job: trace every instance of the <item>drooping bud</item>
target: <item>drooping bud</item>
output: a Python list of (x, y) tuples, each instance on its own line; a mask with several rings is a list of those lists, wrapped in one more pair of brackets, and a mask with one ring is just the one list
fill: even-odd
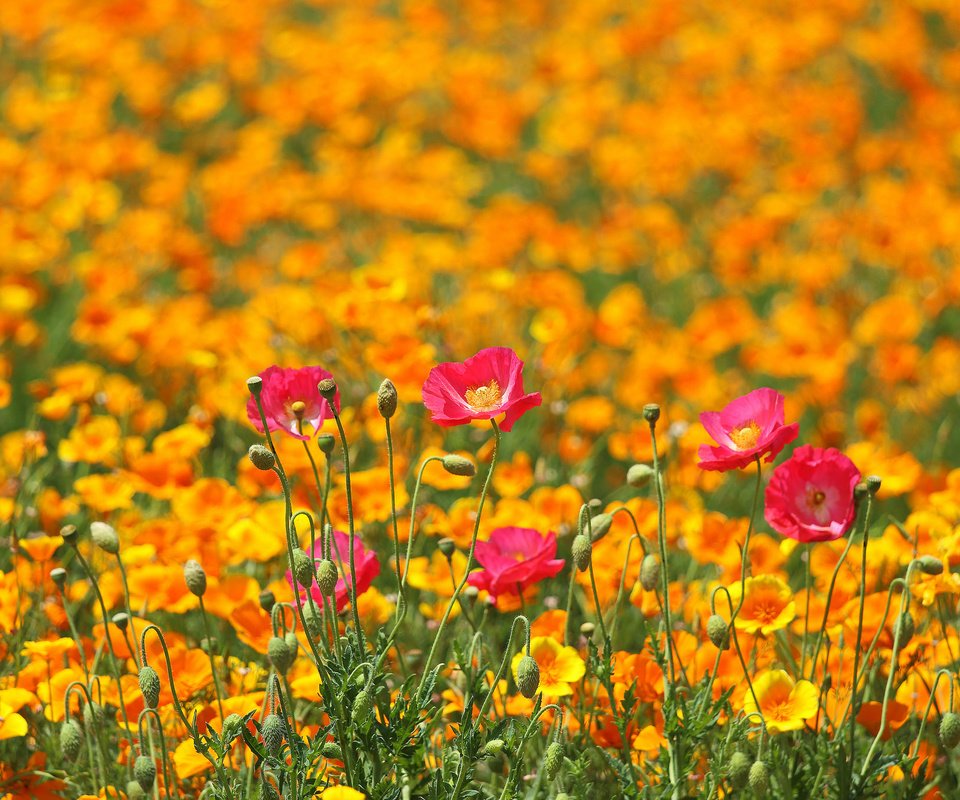
[(320, 433), (317, 437), (317, 443), (318, 447), (324, 454), (328, 456), (333, 452), (336, 442), (335, 437), (329, 433)]
[(380, 415), (385, 419), (392, 418), (396, 412), (398, 405), (398, 394), (395, 385), (388, 379), (384, 379), (379, 387), (377, 395), (377, 404)]
[(298, 583), (303, 587), (308, 588), (312, 585), (314, 578), (314, 563), (312, 558), (301, 548), (298, 547), (293, 549), (293, 573)]
[(543, 762), (544, 777), (549, 781), (553, 781), (559, 773), (563, 763), (563, 750), (562, 745), (558, 742), (554, 741), (547, 747)]
[(133, 773), (136, 780), (145, 793), (149, 792), (152, 788), (156, 777), (156, 766), (154, 760), (147, 756), (141, 755), (135, 760)]
[(258, 470), (264, 471), (268, 471), (274, 468), (276, 463), (276, 458), (271, 450), (267, 447), (261, 444), (252, 444), (248, 450), (248, 458)]
[(100, 730), (104, 724), (105, 716), (103, 707), (97, 703), (92, 701), (85, 704), (83, 708), (83, 715), (84, 725), (87, 730)]
[(99, 548), (112, 555), (116, 555), (119, 551), (120, 545), (118, 534), (114, 528), (108, 524), (98, 521), (93, 521), (90, 526), (91, 537), (94, 542)]
[(659, 419), (661, 411), (659, 405), (654, 403), (646, 404), (643, 408), (643, 416), (645, 420), (651, 423), (655, 423)]
[(466, 477), (473, 477), (476, 473), (476, 467), (473, 461), (465, 457), (455, 454), (447, 454), (442, 458), (441, 462), (444, 469), (449, 473), (457, 476)]
[(323, 596), (331, 596), (335, 590), (338, 580), (338, 571), (335, 563), (329, 559), (324, 559), (319, 562), (317, 573), (317, 582)]
[(335, 742), (331, 741), (326, 741), (321, 749), (321, 751), (324, 757), (330, 759), (342, 760), (342, 751), (339, 745)]
[(872, 495), (876, 495), (881, 486), (882, 480), (878, 475), (870, 475), (866, 477), (865, 482), (867, 489)]
[(318, 383), (317, 388), (320, 394), (330, 405), (333, 411), (333, 405), (337, 390), (337, 384), (333, 378), (325, 378)]
[(315, 604), (308, 604), (303, 606), (302, 612), (305, 629), (308, 636), (315, 638), (321, 636), (323, 629), (323, 621), (321, 613)]
[(366, 724), (370, 722), (371, 717), (373, 710), (373, 702), (369, 693), (364, 688), (356, 696), (352, 705), (352, 719), (361, 724)]
[(655, 473), (650, 465), (637, 463), (633, 465), (628, 469), (626, 481), (628, 485), (634, 488), (642, 488), (646, 486)]
[(916, 560), (921, 571), (928, 575), (940, 575), (944, 570), (944, 566), (942, 561), (934, 556), (930, 555), (923, 555)]
[(454, 541), (447, 537), (443, 537), (437, 542), (438, 548), (444, 556), (448, 559), (452, 558), (453, 554), (456, 550), (456, 545)]
[(190, 592), (198, 597), (202, 597), (206, 591), (207, 585), (207, 581), (205, 572), (200, 564), (196, 560), (190, 559), (184, 565), (183, 572), (186, 585)]
[(915, 632), (915, 623), (913, 617), (909, 611), (905, 611), (897, 620), (894, 625), (894, 633), (895, 641), (898, 641), (900, 647), (905, 646), (912, 638)]
[(604, 537), (609, 531), (612, 525), (613, 519), (612, 515), (605, 513), (600, 513), (593, 517), (590, 522), (591, 541), (595, 543)]
[(939, 727), (939, 737), (943, 746), (947, 750), (953, 750), (960, 742), (960, 716), (956, 713), (948, 711), (942, 715)]
[(128, 800), (141, 800), (147, 796), (144, 791), (136, 780), (132, 780), (127, 783), (125, 792), (127, 796)]
[(640, 582), (643, 589), (647, 591), (652, 591), (656, 589), (660, 581), (661, 567), (659, 559), (656, 555), (649, 554), (644, 557), (641, 563), (640, 576)]
[(292, 665), (294, 659), (294, 655), (287, 646), (287, 642), (281, 637), (274, 636), (269, 639), (267, 649), (267, 654), (270, 662), (280, 675), (285, 675)]
[(486, 743), (483, 749), (484, 755), (491, 756), (498, 756), (503, 752), (505, 745), (504, 739), (492, 739)]
[(746, 785), (750, 772), (752, 764), (750, 757), (745, 753), (741, 751), (735, 751), (731, 757), (727, 769), (727, 775), (734, 787), (740, 789)]
[(573, 562), (578, 571), (583, 572), (589, 569), (592, 553), (592, 544), (589, 536), (582, 534), (578, 534), (573, 540), (571, 553)]
[(261, 727), (261, 731), (265, 747), (268, 754), (276, 758), (279, 753), (283, 742), (283, 725), (278, 715), (271, 713), (265, 717)]
[(769, 771), (764, 761), (755, 761), (749, 770), (748, 783), (751, 789), (757, 794), (762, 796), (769, 790)]
[(63, 539), (65, 543), (76, 546), (79, 537), (78, 534), (78, 530), (76, 526), (71, 524), (68, 524), (61, 527), (60, 531), (60, 535)]
[(251, 395), (258, 396), (262, 393), (263, 381), (259, 376), (254, 376), (247, 379), (246, 384)]
[(708, 619), (706, 625), (706, 629), (708, 637), (715, 647), (721, 650), (725, 650), (729, 648), (730, 643), (727, 623), (720, 615), (712, 614)]
[(291, 657), (295, 660), (299, 652), (299, 642), (294, 632), (291, 631), (286, 634), (284, 638), (287, 648), (291, 654)]
[(61, 750), (65, 758), (70, 761), (74, 761), (79, 754), (83, 743), (83, 732), (79, 724), (76, 720), (71, 718), (63, 723), (60, 730), (60, 742)]
[(259, 603), (261, 608), (268, 613), (271, 613), (276, 601), (275, 595), (272, 591), (267, 589), (260, 592), (259, 597)]
[(63, 568), (58, 567), (51, 570), (49, 574), (51, 579), (58, 588), (62, 589), (65, 585), (67, 574)]
[(148, 708), (156, 709), (158, 704), (161, 688), (159, 676), (155, 669), (150, 666), (145, 664), (140, 670), (138, 676), (138, 680), (141, 692)]
[(516, 675), (516, 683), (521, 694), (526, 698), (531, 699), (536, 695), (540, 681), (540, 669), (535, 659), (528, 655), (524, 655), (518, 664)]

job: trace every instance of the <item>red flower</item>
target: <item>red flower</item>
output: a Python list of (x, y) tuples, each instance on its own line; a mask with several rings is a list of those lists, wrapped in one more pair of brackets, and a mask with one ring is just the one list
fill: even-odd
[(855, 515), (854, 489), (861, 477), (861, 473), (850, 459), (836, 449), (831, 448), (823, 449), (805, 445), (797, 448), (791, 458), (774, 470), (765, 495), (765, 518), (772, 528), (782, 535), (803, 542), (829, 541), (842, 537), (853, 523)]
[(699, 466), (704, 470), (725, 471), (746, 466), (757, 458), (766, 456), (766, 461), (772, 461), (782, 448), (798, 436), (799, 423), (784, 424), (783, 396), (771, 388), (759, 388), (731, 402), (720, 412), (705, 412), (700, 415), (700, 422), (719, 446), (701, 445), (699, 452)]
[[(300, 421), (311, 424), (314, 436), (319, 430), (324, 420), (333, 416), (327, 401), (320, 394), (316, 386), (321, 380), (334, 377), (328, 371), (317, 365), (299, 368), (282, 368), (274, 365), (259, 373), (263, 383), (260, 398), (268, 428), (271, 432), (282, 430), (300, 440), (308, 441), (311, 437), (301, 433)], [(255, 401), (252, 394), (247, 403), (247, 417), (260, 433), (265, 433)], [(338, 412), (340, 407), (339, 390), (334, 400)]]
[[(350, 601), (350, 582), (349, 535), (336, 529), (333, 533), (331, 560), (337, 565), (339, 577), (335, 587), (336, 609), (338, 613), (348, 606)], [(354, 537), (354, 560), (357, 577), (357, 596), (362, 595), (371, 585), (373, 580), (380, 573), (380, 566), (376, 553), (365, 548), (359, 537)], [(311, 589), (314, 600), (322, 608), (323, 597), (315, 581)], [(322, 556), (321, 542), (317, 541), (314, 546), (313, 557), (319, 560)], [(292, 588), (294, 584), (292, 573), (288, 570), (285, 575)]]
[(565, 563), (563, 559), (556, 559), (556, 534), (550, 531), (545, 537), (534, 529), (515, 527), (504, 527), (493, 530), (488, 540), (477, 542), (475, 550), (476, 559), (484, 569), (470, 574), (467, 581), (481, 590), (487, 590), (494, 599), (501, 594), (519, 594), (521, 590), (545, 578), (554, 576), (560, 571)]
[(529, 409), (540, 405), (542, 400), (539, 392), (524, 394), (522, 377), (523, 363), (511, 348), (497, 347), (482, 350), (464, 362), (449, 362), (440, 364), (432, 369), (423, 385), (423, 402), (431, 413), (433, 421), (442, 426), (456, 426), (479, 420), (491, 419), (505, 413), (501, 428), (509, 432), (516, 420)]

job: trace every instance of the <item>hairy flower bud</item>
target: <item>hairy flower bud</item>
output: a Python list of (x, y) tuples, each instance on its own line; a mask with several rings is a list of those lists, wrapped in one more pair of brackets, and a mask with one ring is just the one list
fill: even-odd
[(582, 534), (578, 534), (573, 540), (571, 553), (573, 562), (578, 571), (583, 572), (589, 569), (592, 553), (592, 544), (589, 536)]
[(290, 650), (284, 638), (274, 636), (269, 639), (267, 649), (267, 654), (270, 662), (280, 675), (285, 675), (294, 661), (295, 653)]
[(138, 680), (141, 692), (148, 708), (156, 709), (158, 705), (161, 687), (159, 676), (155, 669), (146, 664), (139, 669)]
[(748, 783), (750, 787), (756, 794), (761, 795), (765, 794), (769, 788), (769, 771), (765, 763), (759, 760), (754, 762), (749, 771), (748, 779)]
[(930, 555), (924, 555), (917, 559), (918, 566), (922, 572), (928, 575), (940, 575), (944, 570), (944, 565), (942, 561), (934, 556)]
[(637, 463), (631, 466), (628, 470), (626, 480), (627, 484), (634, 488), (642, 488), (646, 486), (655, 473), (650, 465)]
[(276, 463), (276, 458), (271, 450), (262, 444), (252, 444), (248, 450), (248, 458), (257, 469), (263, 471), (267, 471), (273, 469)]
[(373, 710), (373, 702), (369, 693), (364, 688), (356, 696), (352, 705), (352, 716), (353, 720), (361, 724), (365, 724), (369, 723)]
[(343, 756), (341, 748), (336, 742), (328, 741), (322, 746), (321, 751), (324, 757), (329, 759), (342, 760), (342, 756)]
[(721, 650), (725, 650), (729, 648), (730, 642), (727, 623), (720, 615), (712, 614), (708, 619), (706, 625), (706, 629), (708, 637), (715, 647)]
[(592, 542), (596, 542), (603, 538), (609, 531), (612, 525), (613, 519), (612, 515), (605, 513), (599, 513), (591, 519), (589, 528)]
[(646, 404), (643, 408), (643, 415), (645, 420), (651, 423), (655, 423), (659, 419), (661, 411), (659, 405), (654, 403)]
[(657, 588), (660, 580), (661, 566), (659, 559), (656, 555), (649, 554), (644, 557), (641, 563), (640, 576), (640, 582), (643, 589), (647, 591), (652, 591)]
[(309, 588), (312, 584), (315, 576), (313, 559), (301, 548), (298, 547), (293, 550), (293, 572), (297, 582), (305, 588)]
[(544, 777), (549, 781), (555, 780), (563, 764), (563, 750), (562, 746), (559, 742), (553, 741), (547, 748), (544, 757), (543, 763)]
[(913, 617), (909, 611), (905, 611), (897, 620), (894, 625), (894, 633), (895, 641), (898, 641), (900, 647), (905, 646), (912, 638), (915, 632), (915, 623)]
[(98, 730), (103, 726), (105, 718), (104, 710), (102, 706), (95, 702), (87, 702), (83, 708), (83, 715), (84, 725), (87, 730)]
[(338, 571), (334, 562), (329, 559), (324, 559), (319, 562), (317, 572), (317, 579), (318, 585), (323, 596), (331, 596), (335, 590), (338, 580)]
[(516, 679), (517, 685), (519, 690), (523, 696), (529, 699), (533, 698), (537, 692), (540, 681), (540, 669), (535, 659), (528, 655), (524, 655), (521, 659), (517, 666)]
[(63, 722), (60, 731), (60, 744), (62, 753), (67, 760), (72, 761), (76, 759), (80, 752), (83, 742), (83, 732), (79, 724), (76, 720), (72, 718)]
[(503, 752), (505, 745), (504, 739), (492, 739), (486, 743), (483, 749), (484, 755), (493, 756), (498, 756)]
[(104, 551), (112, 555), (116, 555), (119, 551), (120, 545), (118, 534), (114, 528), (108, 524), (98, 521), (93, 521), (90, 526), (91, 538), (98, 547)]
[(939, 727), (939, 737), (944, 748), (950, 750), (955, 749), (960, 742), (960, 716), (956, 713), (948, 711), (942, 715)]
[(317, 388), (321, 396), (327, 401), (331, 408), (331, 410), (334, 410), (333, 404), (337, 391), (337, 384), (333, 378), (325, 378), (318, 383)]
[(315, 638), (322, 635), (323, 627), (323, 619), (321, 613), (315, 604), (308, 604), (303, 606), (303, 619), (307, 635)]
[(154, 760), (147, 756), (141, 755), (135, 760), (133, 772), (136, 780), (145, 793), (152, 789), (156, 776), (156, 766)]
[(476, 473), (476, 467), (473, 461), (463, 456), (455, 454), (447, 454), (442, 458), (441, 462), (444, 469), (450, 474), (463, 477), (473, 477)]
[(268, 754), (273, 757), (277, 757), (282, 746), (284, 735), (283, 724), (278, 715), (271, 713), (265, 717), (261, 727), (261, 731), (265, 747)]
[(734, 787), (740, 789), (746, 785), (752, 765), (752, 761), (747, 754), (741, 751), (737, 751), (732, 754), (727, 767), (727, 775)]
[(141, 800), (146, 797), (146, 794), (139, 784), (136, 780), (132, 780), (127, 783), (125, 791), (128, 800)]
[(380, 415), (385, 419), (393, 417), (396, 412), (398, 405), (398, 394), (395, 385), (388, 379), (384, 379), (379, 387), (377, 395), (377, 404)]
[(205, 572), (202, 566), (196, 560), (190, 559), (184, 565), (183, 572), (186, 585), (190, 592), (198, 597), (202, 597), (206, 591), (207, 585), (207, 581)]

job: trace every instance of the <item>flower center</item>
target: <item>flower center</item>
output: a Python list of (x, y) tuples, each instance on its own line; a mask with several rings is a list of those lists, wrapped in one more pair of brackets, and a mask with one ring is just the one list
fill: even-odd
[(502, 393), (499, 384), (495, 379), (491, 379), (489, 383), (481, 386), (468, 388), (465, 393), (465, 398), (467, 402), (474, 410), (481, 411), (489, 411), (499, 406), (502, 401)]
[(757, 444), (761, 431), (760, 426), (753, 420), (750, 421), (736, 428), (729, 434), (730, 438), (737, 450), (746, 450), (754, 448)]
[(810, 489), (808, 490), (807, 499), (808, 505), (812, 507), (817, 507), (823, 504), (826, 497), (824, 491)]
[(290, 404), (290, 409), (293, 413), (297, 419), (302, 419), (304, 415), (306, 409), (306, 405), (303, 401), (297, 400)]

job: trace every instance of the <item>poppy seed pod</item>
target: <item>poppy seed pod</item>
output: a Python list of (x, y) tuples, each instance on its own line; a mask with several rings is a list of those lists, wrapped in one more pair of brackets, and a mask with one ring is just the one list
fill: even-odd
[(596, 627), (593, 623), (589, 622), (585, 622), (581, 624), (579, 629), (581, 634), (585, 637), (588, 638), (592, 637), (595, 632)]
[(459, 455), (453, 454), (447, 454), (442, 458), (441, 462), (444, 469), (449, 473), (457, 476), (466, 477), (473, 477), (476, 473), (476, 468), (474, 463), (469, 459)]
[(741, 751), (737, 751), (732, 754), (727, 767), (727, 773), (728, 777), (735, 788), (742, 788), (746, 785), (750, 772), (752, 764), (751, 760), (747, 754)]
[(960, 742), (960, 715), (953, 712), (945, 712), (941, 718), (939, 729), (939, 737), (944, 748), (948, 750), (953, 750)]
[(637, 463), (631, 466), (628, 470), (626, 480), (627, 484), (634, 488), (642, 488), (646, 486), (655, 473), (650, 465)]
[(872, 495), (876, 495), (881, 486), (882, 480), (878, 475), (868, 475), (864, 481), (867, 489)]
[(651, 423), (655, 423), (659, 419), (661, 411), (658, 404), (650, 403), (652, 404), (646, 404), (643, 408), (643, 416), (645, 420)]
[(99, 521), (91, 522), (90, 528), (91, 538), (98, 547), (104, 551), (112, 555), (116, 555), (119, 551), (120, 545), (119, 538), (114, 528), (108, 524)]
[(944, 567), (943, 562), (939, 559), (931, 555), (924, 555), (917, 559), (917, 563), (921, 571), (928, 575), (937, 575), (942, 574)]
[(536, 694), (539, 687), (540, 679), (540, 670), (536, 660), (529, 655), (524, 655), (517, 666), (516, 677), (517, 686), (521, 694), (528, 699), (532, 699)]
[(388, 379), (384, 379), (379, 387), (377, 395), (377, 401), (378, 411), (384, 419), (389, 419), (393, 417), (396, 412), (398, 405), (398, 394), (395, 385)]
[(721, 650), (725, 650), (729, 648), (730, 641), (729, 639), (727, 622), (719, 615), (713, 614), (708, 619), (706, 625), (706, 629), (708, 637), (715, 647)]
[(335, 563), (329, 559), (324, 559), (319, 562), (317, 573), (317, 582), (323, 596), (329, 596), (334, 592), (338, 581), (338, 572)]
[(144, 792), (148, 792), (152, 789), (156, 776), (156, 765), (152, 758), (142, 755), (137, 757), (134, 764), (134, 777)]
[(185, 582), (191, 593), (198, 597), (202, 597), (205, 593), (207, 586), (206, 574), (201, 565), (196, 560), (190, 559), (184, 565), (183, 571)]
[(595, 543), (604, 537), (609, 531), (612, 525), (613, 519), (612, 515), (605, 513), (601, 513), (591, 518), (589, 528), (591, 535), (591, 541)]
[(447, 559), (450, 559), (456, 550), (456, 545), (454, 541), (447, 537), (443, 537), (437, 542), (438, 548)]
[(647, 591), (652, 591), (656, 589), (659, 583), (661, 571), (661, 566), (658, 557), (652, 554), (646, 555), (641, 563), (640, 576), (640, 582), (643, 589)]
[(259, 603), (261, 608), (269, 614), (272, 610), (276, 602), (275, 594), (269, 590), (262, 590), (259, 595)]
[(301, 548), (298, 547), (293, 550), (293, 572), (297, 582), (305, 588), (309, 588), (312, 584), (315, 576), (313, 559)]
[(589, 537), (583, 534), (578, 534), (573, 540), (571, 553), (574, 564), (578, 571), (583, 572), (589, 568), (592, 554), (592, 544)]
[(246, 384), (251, 395), (258, 396), (261, 394), (263, 386), (263, 381), (261, 377), (257, 376), (254, 376), (247, 379)]
[(276, 463), (276, 459), (272, 451), (262, 444), (253, 444), (248, 450), (248, 457), (251, 462), (258, 470), (267, 471), (273, 469)]
[(78, 530), (76, 526), (71, 524), (68, 524), (61, 527), (60, 531), (60, 535), (65, 542), (71, 545), (76, 546), (78, 538)]
[(549, 781), (554, 780), (558, 775), (563, 764), (563, 749), (561, 744), (555, 741), (548, 746), (545, 753), (543, 764), (544, 776)]
[(337, 384), (333, 378), (325, 378), (317, 383), (317, 388), (321, 396), (329, 403), (332, 409), (337, 390)]
[(157, 708), (161, 687), (159, 676), (155, 669), (145, 664), (140, 670), (138, 676), (138, 680), (141, 692), (144, 698), (146, 706), (153, 709)]
[(112, 621), (121, 632), (125, 632), (129, 623), (129, 616), (124, 612), (119, 612), (112, 617)]
[(276, 636), (269, 638), (267, 649), (267, 654), (270, 662), (280, 675), (285, 675), (293, 663), (294, 655), (290, 650), (285, 639)]
[(331, 434), (327, 433), (322, 433), (317, 436), (317, 443), (318, 447), (324, 454), (329, 456), (333, 451), (336, 441), (335, 437)]
[(49, 574), (51, 579), (56, 586), (61, 589), (64, 587), (66, 581), (67, 573), (63, 568), (58, 567), (51, 570)]
[(66, 759), (72, 761), (76, 759), (80, 752), (83, 742), (83, 732), (79, 724), (76, 720), (71, 718), (63, 723), (60, 730), (60, 744), (62, 753)]
[(764, 761), (757, 761), (751, 766), (748, 777), (748, 783), (751, 789), (759, 795), (765, 794), (769, 788), (769, 771)]
[(265, 717), (261, 727), (261, 731), (264, 744), (268, 754), (274, 757), (278, 755), (282, 746), (283, 738), (283, 724), (278, 715), (271, 713)]

